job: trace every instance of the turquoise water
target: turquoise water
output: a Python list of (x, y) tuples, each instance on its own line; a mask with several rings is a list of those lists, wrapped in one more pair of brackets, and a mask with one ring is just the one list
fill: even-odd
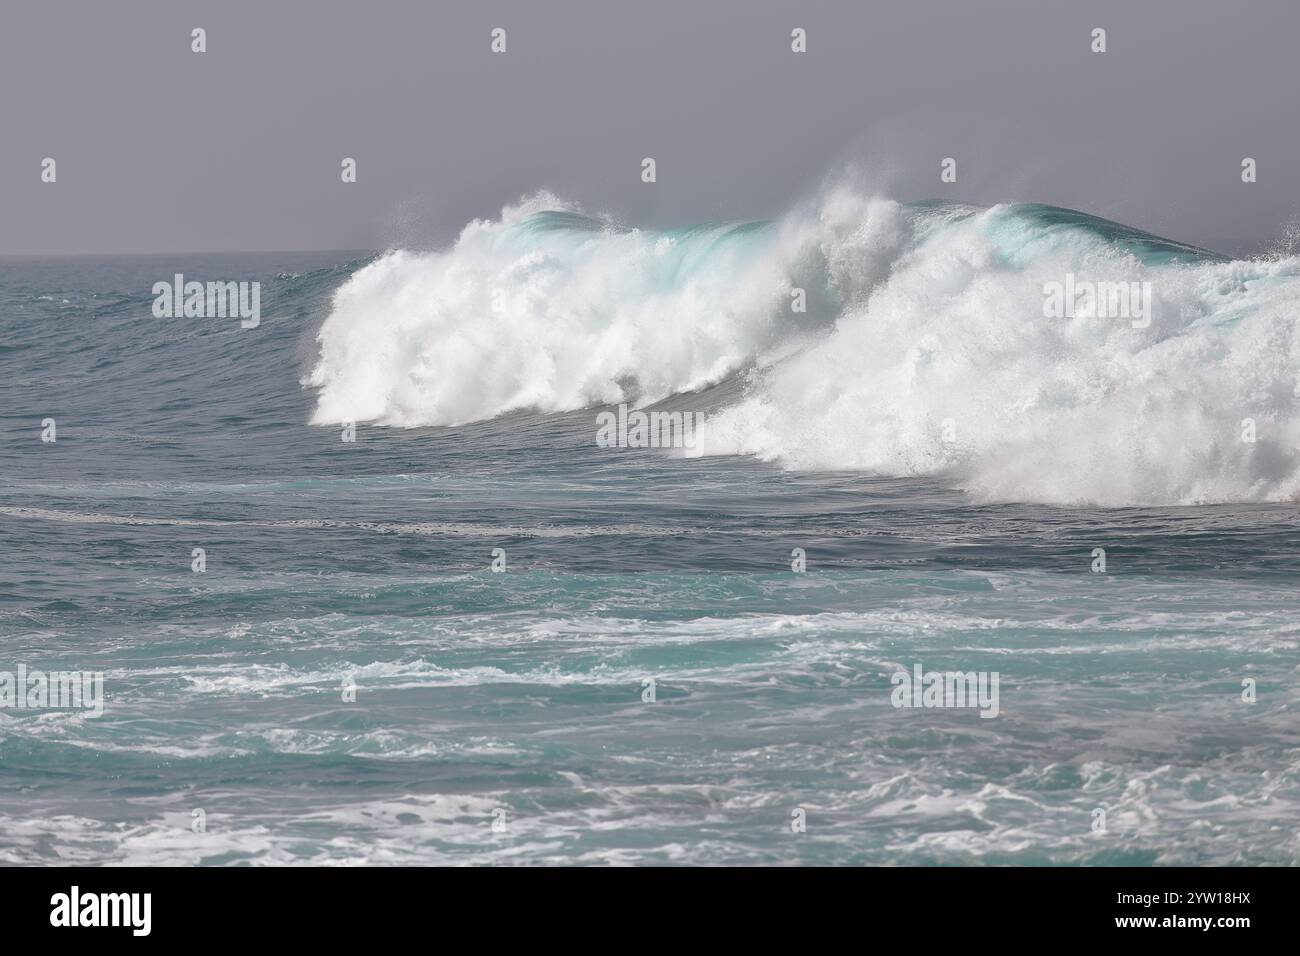
[[(0, 282), (0, 666), (104, 671), (105, 714), (0, 709), (0, 861), (12, 863), (450, 863), (1293, 864), (1300, 860), (1300, 695), (1300, 523), (1293, 502), (1116, 508), (978, 501), (944, 477), (797, 470), (739, 455), (692, 458), (594, 445), (593, 411), (509, 412), (477, 424), (399, 428), (360, 424), (353, 444), (333, 425), (312, 426), (314, 339), (334, 292), (367, 261), (349, 255), (4, 260)], [(152, 319), (150, 286), (173, 275), (262, 281), (262, 326), (246, 331), (233, 319)], [(1000, 711), (894, 708), (890, 675), (923, 666), (1000, 674)], [(746, 390), (745, 376), (731, 374), (690, 401), (721, 409)], [(1092, 573), (1093, 547), (1107, 549), (1107, 573)], [(44, 418), (57, 420), (57, 443), (40, 442)], [(792, 549), (805, 549), (807, 572), (792, 571)], [(193, 548), (206, 549), (206, 571), (191, 570)], [(490, 570), (495, 548), (505, 550), (505, 573)], [(1256, 682), (1256, 702), (1241, 700), (1245, 678)]]

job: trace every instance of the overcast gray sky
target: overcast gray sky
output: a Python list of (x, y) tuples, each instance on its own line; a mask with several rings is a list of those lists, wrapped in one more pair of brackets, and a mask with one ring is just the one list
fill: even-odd
[[(1300, 36), (1300, 4), (1292, 0), (833, 0), (422, 0), (5, 0), (0, 11), (0, 254), (336, 249), (440, 244), (474, 216), (489, 216), (520, 195), (543, 187), (634, 224), (664, 225), (777, 215), (840, 164), (854, 159), (881, 191), (904, 200), (937, 196), (980, 202), (1036, 200), (1074, 207), (1195, 243), (1275, 237), (1300, 213), (1300, 120), (1295, 43)], [(1258, 160), (1258, 183), (1242, 184), (1239, 164), (1246, 155)], [(640, 160), (649, 155), (658, 163), (658, 183), (640, 182)], [(958, 183), (940, 184), (939, 162), (958, 158)], [(1108, 53), (1089, 52), (1093, 27), (1107, 29)], [(507, 53), (490, 53), (491, 28), (507, 29)], [(794, 26), (808, 30), (808, 53), (789, 51)], [(340, 182), (340, 160), (357, 159), (358, 183)], [(193, 27), (207, 29), (207, 53), (190, 52)], [(40, 182), (41, 159), (57, 160), (57, 183)]]

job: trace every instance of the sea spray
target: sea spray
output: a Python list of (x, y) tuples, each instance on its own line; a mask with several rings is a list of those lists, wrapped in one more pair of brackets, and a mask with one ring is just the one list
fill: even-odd
[[(628, 229), (590, 218), (546, 194), (505, 210), (499, 222), (473, 221), (449, 250), (424, 254), (394, 251), (362, 269), (340, 288), (318, 336), (319, 355), (305, 383), (316, 389), (315, 424), (357, 421), (404, 427), (462, 424), (520, 410), (555, 412), (622, 403), (642, 406), (724, 382), (743, 383), (710, 418), (703, 454), (746, 454), (799, 470), (857, 470), (887, 476), (931, 476), (953, 483), (980, 500), (1129, 505), (1293, 500), (1300, 491), (1300, 259), (1234, 260), (1081, 213), (1041, 205), (978, 207), (936, 202), (907, 205), (835, 187), (774, 221), (702, 226), (665, 232)], [(1071, 293), (1101, 290), (1107, 308), (1050, 310), (1044, 296), (1055, 282)], [(1121, 321), (1099, 320), (1114, 298)]]

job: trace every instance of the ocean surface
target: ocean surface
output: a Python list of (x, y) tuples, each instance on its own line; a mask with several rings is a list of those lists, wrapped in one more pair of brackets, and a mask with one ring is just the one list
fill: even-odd
[[(104, 672), (104, 711), (0, 708), (0, 862), (23, 864), (1295, 864), (1300, 861), (1300, 327), (1300, 261), (1283, 256), (1237, 261), (1052, 206), (960, 207), (828, 194), (778, 220), (652, 233), (598, 220), (546, 195), (509, 209), (440, 251), (0, 260), (0, 668)], [(1043, 284), (1065, 274), (1153, 284), (1151, 321), (1043, 317)], [(152, 286), (179, 273), (192, 280), (261, 282), (261, 320), (154, 317)], [(600, 447), (596, 415), (620, 404), (705, 414), (709, 426), (696, 449)], [(998, 673), (998, 716), (967, 707), (894, 707), (892, 674), (925, 670)]]

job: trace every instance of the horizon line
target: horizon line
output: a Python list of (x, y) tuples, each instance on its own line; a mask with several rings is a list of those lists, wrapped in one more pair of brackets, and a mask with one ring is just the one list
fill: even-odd
[(154, 251), (128, 252), (89, 252), (85, 251), (20, 253), (0, 252), (0, 259), (104, 258), (219, 255), (292, 255), (338, 253), (379, 253), (395, 247), (374, 248), (357, 247), (351, 248), (222, 250)]

